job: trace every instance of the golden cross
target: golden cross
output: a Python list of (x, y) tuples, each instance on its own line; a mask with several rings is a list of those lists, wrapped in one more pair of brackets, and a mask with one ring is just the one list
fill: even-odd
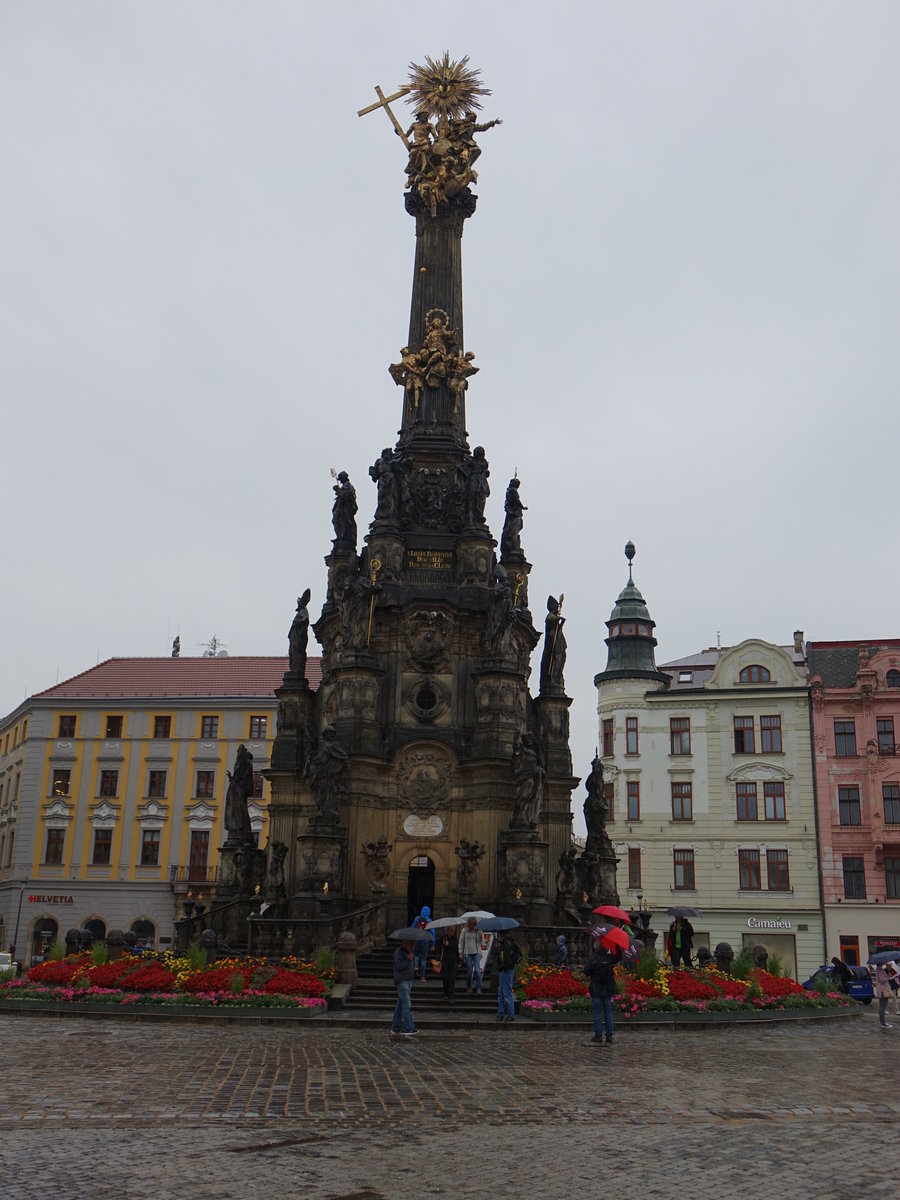
[(404, 86), (391, 96), (385, 97), (380, 86), (376, 85), (374, 90), (379, 98), (377, 102), (357, 112), (360, 117), (380, 108), (384, 109), (392, 123), (396, 132), (403, 142), (407, 149), (410, 149), (410, 144), (402, 127), (389, 106), (390, 103), (409, 94), (412, 89), (408, 86)]

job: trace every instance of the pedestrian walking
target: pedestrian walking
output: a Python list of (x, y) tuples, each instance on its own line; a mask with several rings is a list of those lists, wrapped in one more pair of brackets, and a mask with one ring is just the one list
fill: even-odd
[[(414, 978), (423, 981), (425, 980), (428, 957), (434, 945), (434, 930), (427, 930), (427, 941), (416, 941), (414, 955)], [(413, 928), (425, 930), (431, 919), (431, 910), (429, 906), (423, 906), (419, 914), (412, 923)]]
[(885, 964), (878, 963), (875, 972), (875, 994), (878, 999), (879, 1010), (878, 1008), (879, 1026), (883, 1029), (890, 1029), (894, 1026), (886, 1021), (886, 1017), (888, 1001), (894, 995), (885, 968)]
[(443, 936), (438, 970), (440, 975), (444, 996), (449, 1002), (453, 1002), (459, 958), (456, 936), (446, 932)]
[(499, 931), (495, 942), (498, 960), (498, 1008), (496, 1020), (512, 1022), (515, 1018), (514, 978), (516, 965), (522, 957), (520, 949), (509, 932)]
[(393, 954), (393, 973), (398, 995), (391, 1028), (392, 1035), (401, 1036), (411, 1036), (418, 1033), (413, 1021), (411, 1006), (411, 986), (413, 978), (413, 960), (416, 943), (412, 941), (402, 941)]
[(481, 947), (481, 937), (480, 932), (477, 928), (477, 919), (471, 916), (461, 932), (458, 945), (459, 957), (465, 960), (466, 968), (466, 992), (471, 992), (474, 987), (477, 994), (481, 994), (482, 988)]
[(583, 971), (589, 978), (589, 990), (592, 1003), (594, 1031), (593, 1041), (599, 1043), (603, 1041), (604, 1026), (606, 1043), (611, 1045), (613, 1038), (613, 1021), (612, 998), (618, 991), (614, 973), (615, 964), (622, 960), (622, 949), (616, 946), (615, 951), (606, 950), (599, 938), (594, 940), (592, 952), (584, 963)]

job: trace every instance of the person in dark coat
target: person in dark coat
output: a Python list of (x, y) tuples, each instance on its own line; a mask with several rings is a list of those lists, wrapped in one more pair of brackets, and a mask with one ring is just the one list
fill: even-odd
[(677, 916), (670, 925), (667, 937), (667, 948), (673, 968), (678, 970), (682, 962), (687, 969), (692, 969), (692, 960), (691, 956), (693, 939), (693, 927), (685, 917)]
[(392, 1022), (391, 1033), (394, 1035), (411, 1036), (418, 1033), (412, 1017), (410, 992), (413, 976), (413, 960), (415, 941), (403, 941), (395, 950), (393, 956), (393, 974), (398, 994), (398, 998)]
[(456, 937), (449, 932), (443, 934), (439, 964), (439, 974), (441, 979), (444, 996), (448, 1001), (452, 1002), (454, 995), (459, 959)]
[(622, 950), (617, 946), (614, 952), (605, 948), (599, 939), (595, 939), (593, 951), (584, 963), (584, 972), (589, 978), (589, 989), (593, 1010), (594, 1035), (592, 1040), (598, 1043), (603, 1041), (603, 1033), (604, 1025), (607, 1044), (611, 1044), (613, 1037), (613, 1021), (612, 998), (618, 991), (614, 973), (615, 964), (622, 960)]

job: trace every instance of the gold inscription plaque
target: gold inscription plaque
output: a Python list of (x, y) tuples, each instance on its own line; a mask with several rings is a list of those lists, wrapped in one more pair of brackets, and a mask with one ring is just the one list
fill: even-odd
[(407, 554), (407, 566), (411, 569), (429, 569), (450, 570), (452, 566), (452, 551), (408, 549)]

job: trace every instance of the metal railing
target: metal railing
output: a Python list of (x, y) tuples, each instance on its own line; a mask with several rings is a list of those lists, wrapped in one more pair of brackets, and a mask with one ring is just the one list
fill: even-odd
[(213, 884), (218, 882), (219, 876), (219, 866), (212, 867), (204, 866), (170, 866), (170, 883), (180, 883)]

